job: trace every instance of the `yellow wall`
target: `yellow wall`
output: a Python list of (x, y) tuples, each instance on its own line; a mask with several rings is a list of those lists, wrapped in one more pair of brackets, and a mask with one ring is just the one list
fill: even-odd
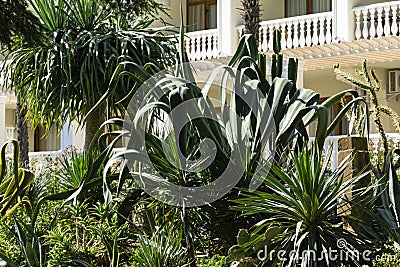
[[(283, 18), (285, 13), (284, 0), (260, 0), (261, 8), (261, 20), (269, 20)], [(171, 18), (163, 14), (162, 17), (167, 23), (178, 26), (180, 25), (180, 0), (170, 0), (169, 12)], [(240, 0), (222, 0), (221, 8), (224, 8), (224, 2), (231, 1), (232, 7), (231, 13), (233, 22), (237, 25), (241, 24), (241, 19), (239, 10), (242, 6)], [(182, 9), (184, 17), (184, 21), (186, 24), (186, 5), (187, 1), (183, 0), (183, 7)], [(162, 24), (158, 22), (153, 25), (157, 27), (162, 26)], [(163, 1), (159, 0), (161, 2)]]
[(260, 1), (261, 5), (262, 13), (261, 19), (264, 20), (271, 20), (275, 19), (284, 18), (285, 16), (285, 1), (283, 0), (262, 0)]
[(15, 109), (6, 109), (6, 121), (5, 123), (6, 127), (15, 127)]
[[(180, 0), (169, 0), (170, 4), (168, 12), (170, 16), (169, 18), (166, 14), (161, 14), (161, 18), (167, 23), (177, 26), (179, 27), (181, 18), (180, 14)], [(184, 18), (184, 22), (186, 23), (186, 0), (182, 0), (183, 5), (182, 6), (182, 10)], [(163, 26), (161, 22), (155, 22), (153, 26), (155, 27), (159, 27)], [(164, 2), (161, 0), (159, 0), (159, 2)]]
[[(394, 0), (388, 0), (390, 1), (386, 0), (353, 0), (353, 7), (359, 6), (363, 6), (366, 5), (378, 3), (387, 2), (396, 1)], [(342, 0), (337, 0), (340, 1), (344, 1)]]
[[(304, 73), (304, 87), (312, 89), (316, 91), (323, 97), (328, 97), (343, 90), (352, 88), (351, 84), (339, 80), (331, 69), (324, 70), (308, 71)], [(375, 71), (380, 81), (381, 88), (377, 95), (379, 104), (382, 106), (389, 106), (399, 114), (400, 114), (400, 95), (396, 96), (387, 96), (388, 69), (382, 68), (378, 68), (371, 65), (371, 66)], [(389, 117), (382, 115), (381, 120), (383, 123), (386, 132), (395, 132), (395, 129)], [(354, 68), (343, 68), (344, 71), (350, 74), (354, 75)], [(377, 131), (375, 126), (372, 122), (372, 117), (371, 120), (371, 132), (376, 133)]]

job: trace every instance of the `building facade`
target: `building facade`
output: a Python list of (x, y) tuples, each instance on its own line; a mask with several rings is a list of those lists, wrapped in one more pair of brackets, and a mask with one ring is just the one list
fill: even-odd
[[(312, 89), (318, 92), (323, 99), (341, 91), (353, 87), (334, 74), (333, 66), (339, 63), (342, 69), (352, 74), (366, 58), (369, 67), (375, 70), (381, 82), (381, 89), (377, 96), (381, 104), (389, 106), (400, 114), (400, 1), (358, 0), (260, 0), (262, 12), (259, 36), (259, 51), (266, 54), (269, 59), (272, 54), (272, 33), (276, 28), (282, 32), (281, 46), (285, 57), (296, 57), (299, 61), (298, 86)], [(240, 37), (243, 32), (242, 20), (240, 14), (241, 0), (183, 0), (183, 16), (187, 29), (185, 45), (191, 61), (207, 60), (213, 62), (226, 62), (236, 49)], [(65, 125), (59, 137), (53, 129), (48, 138), (40, 139), (43, 133), (40, 129), (30, 132), (30, 151), (62, 149), (69, 145), (82, 147), (84, 134), (75, 123), (70, 129)], [(15, 97), (11, 95), (0, 95), (0, 143), (16, 137), (15, 126)], [(174, 25), (179, 25), (181, 20), (180, 0), (160, 0), (170, 8), (170, 17), (165, 17), (165, 21)], [(383, 118), (388, 133), (395, 131), (388, 118)], [(336, 130), (335, 134), (344, 134), (346, 126), (344, 125)], [(334, 107), (331, 111), (332, 118), (340, 111)]]
[[(261, 25), (259, 33), (259, 51), (266, 54), (270, 58), (272, 54), (272, 34), (275, 29), (282, 31), (282, 46), (284, 57), (293, 57), (299, 59), (299, 66), (298, 85), (307, 88), (317, 91), (323, 99), (341, 91), (353, 87), (334, 74), (333, 66), (339, 63), (342, 69), (352, 75), (355, 69), (360, 67), (365, 58), (369, 67), (375, 70), (381, 83), (381, 89), (378, 93), (379, 104), (389, 106), (399, 113), (400, 109), (400, 54), (400, 1), (358, 0), (259, 0), (262, 7)], [(241, 0), (185, 0), (183, 4), (183, 13), (188, 31), (185, 46), (191, 60), (219, 60), (230, 57), (235, 50), (240, 36), (243, 32), (242, 20), (240, 14)], [(165, 18), (170, 23), (176, 25), (180, 23), (180, 1), (167, 0), (163, 2), (171, 8), (171, 19)], [(389, 119), (384, 116), (383, 120), (388, 132), (395, 131)], [(347, 132), (344, 125), (336, 130), (334, 134), (342, 134)], [(340, 110), (336, 107), (330, 111), (333, 118)], [(376, 130), (371, 128), (372, 133)]]

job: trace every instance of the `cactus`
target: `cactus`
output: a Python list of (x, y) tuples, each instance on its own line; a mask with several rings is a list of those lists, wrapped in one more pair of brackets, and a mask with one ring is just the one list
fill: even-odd
[(261, 75), (262, 73), (264, 80), (266, 77), (267, 72), (266, 68), (267, 62), (267, 58), (265, 54), (259, 54), (258, 61), (258, 65), (260, 69)]
[(264, 235), (265, 239), (266, 240), (268, 244), (277, 236), (283, 232), (283, 229), (281, 227), (277, 226), (273, 226), (269, 228), (268, 228)]
[(234, 245), (229, 249), (228, 254), (229, 258), (235, 260), (239, 260), (245, 257), (246, 253), (242, 246), (238, 245)]
[(273, 46), (273, 50), (275, 54), (280, 54), (281, 50), (281, 32), (279, 30), (275, 30), (274, 33)]
[(239, 246), (243, 246), (250, 241), (250, 235), (247, 229), (240, 229), (240, 230), (237, 236), (237, 241)]
[[(279, 30), (275, 30), (274, 32), (273, 47), (274, 55), (273, 53), (272, 57), (271, 76), (273, 80), (278, 77), (282, 77), (283, 71), (283, 55), (281, 52), (281, 33)], [(297, 74), (298, 66), (298, 62), (297, 60), (293, 58), (289, 58), (288, 63), (288, 73), (287, 78), (292, 81), (294, 85), (292, 91), (296, 91)]]

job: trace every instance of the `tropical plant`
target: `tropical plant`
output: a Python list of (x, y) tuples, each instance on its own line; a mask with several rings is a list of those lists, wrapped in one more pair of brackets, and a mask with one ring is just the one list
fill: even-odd
[[(41, 28), (39, 20), (27, 9), (27, 1), (23, 0), (6, 0), (0, 2), (0, 44), (2, 48), (6, 46), (6, 49), (2, 49), (1, 56), (8, 54), (13, 49), (19, 48), (21, 45), (26, 44), (34, 45), (40, 38), (40, 34)], [(18, 136), (18, 141), (20, 145), (20, 160), (21, 164), (27, 166), (29, 163), (29, 158), (28, 156), (29, 148), (28, 127), (25, 118), (27, 108), (21, 106), (21, 99), (17, 97), (16, 114), (17, 118), (16, 128)]]
[(91, 161), (88, 157), (95, 157), (97, 156), (92, 154), (97, 152), (88, 153), (84, 151), (80, 153), (75, 149), (71, 149), (66, 151), (58, 160), (59, 164), (58, 169), (56, 176), (58, 178), (59, 184), (61, 191), (66, 191), (77, 188), (79, 187), (85, 177), (87, 171), (89, 167)]
[(254, 35), (254, 36), (257, 41), (259, 36), (260, 20), (261, 13), (260, 10), (260, 1), (258, 0), (243, 0), (241, 1), (242, 5), (242, 8), (240, 9), (243, 22), (244, 26), (244, 33)]
[(155, 0), (134, 0), (136, 1), (128, 0), (101, 0), (100, 2), (105, 6), (109, 5), (111, 9), (115, 9), (119, 12), (123, 12), (127, 16), (134, 16), (132, 17), (144, 16), (157, 17), (161, 13), (167, 15), (167, 7), (162, 3)]
[[(344, 172), (350, 162), (343, 163), (333, 172), (328, 171), (328, 161), (322, 162), (321, 152), (313, 145), (310, 149), (305, 148), (296, 154), (291, 152), (290, 164), (284, 167), (271, 166), (271, 171), (263, 181), (269, 191), (264, 192), (260, 191), (243, 193), (243, 197), (234, 201), (237, 205), (235, 209), (243, 211), (244, 215), (265, 214), (266, 218), (253, 226), (248, 241), (244, 246), (246, 250), (254, 249), (253, 253), (263, 257), (262, 262), (268, 266), (275, 266), (281, 261), (287, 266), (334, 266), (340, 266), (344, 263), (360, 264), (364, 259), (338, 257), (332, 259), (326, 251), (331, 250), (340, 251), (341, 248), (344, 253), (349, 253), (371, 249), (371, 239), (360, 233), (354, 233), (343, 226), (342, 218), (352, 219), (346, 207), (351, 203), (355, 206), (359, 203), (366, 189), (353, 190), (355, 182), (367, 176), (368, 172), (363, 173), (356, 177), (349, 179)], [(366, 223), (357, 218), (358, 223), (362, 223), (364, 228), (369, 228)], [(280, 250), (285, 252), (283, 257), (277, 254)], [(260, 249), (264, 252), (264, 246), (268, 248), (266, 252), (259, 254)], [(348, 191), (352, 190), (351, 196), (345, 196)], [(345, 245), (339, 244), (342, 240)]]
[[(156, 201), (182, 234), (190, 263), (201, 246), (198, 236), (205, 234), (225, 250), (236, 242), (236, 233), (242, 228), (263, 219), (265, 215), (256, 214), (253, 216), (241, 217), (239, 211), (228, 209), (232, 204), (230, 200), (237, 199), (242, 191), (233, 187), (244, 188), (255, 187), (262, 182), (256, 180), (259, 165), (263, 166), (268, 161), (284, 165), (289, 160), (286, 147), (295, 147), (298, 151), (308, 143), (310, 137), (306, 127), (313, 121), (318, 121), (316, 136), (318, 143), (323, 143), (346, 113), (356, 105), (365, 101), (357, 95), (356, 90), (348, 90), (335, 95), (320, 105), (316, 105), (319, 97), (315, 91), (294, 86), (297, 65), (294, 59), (289, 60), (289, 75), (293, 81), (282, 78), (283, 58), (280, 54), (279, 40), (275, 42), (274, 47), (277, 54), (273, 59), (274, 79), (271, 85), (267, 80), (265, 56), (259, 55), (254, 35), (244, 35), (240, 40), (239, 47), (228, 65), (217, 68), (205, 83), (196, 81), (189, 65), (183, 63), (173, 70), (168, 70), (153, 77), (144, 68), (138, 68), (131, 72), (123, 71), (130, 62), (123, 62), (113, 75), (112, 87), (117, 85), (119, 79), (129, 75), (148, 86), (142, 93), (138, 91), (127, 112), (126, 120), (115, 119), (105, 122), (104, 126), (112, 125), (121, 129), (110, 134), (117, 140), (125, 138), (128, 149), (114, 155), (107, 164), (104, 174), (108, 174), (108, 168), (116, 163), (122, 164), (125, 175), (117, 184), (103, 178), (104, 196), (107, 202), (120, 200), (120, 188), (131, 188), (131, 197), (127, 194), (127, 203), (137, 202), (141, 198), (149, 198), (138, 186), (147, 189), (145, 193), (160, 197), (168, 197), (163, 201), (179, 207), (162, 206), (161, 201)], [(198, 198), (186, 199), (179, 194), (166, 194), (165, 183), (172, 183), (182, 188), (206, 186), (213, 183), (226, 169), (231, 162), (242, 171), (231, 175), (237, 179), (228, 186), (227, 195), (217, 190), (211, 191), (217, 198), (200, 207), (188, 207), (185, 201)], [(342, 112), (332, 122), (328, 122), (328, 110), (346, 94), (352, 94), (353, 100), (346, 104)], [(215, 106), (208, 96), (211, 86), (220, 71), (223, 77), (215, 83), (221, 87), (221, 111), (219, 115)], [(167, 118), (166, 114), (170, 114), (176, 107), (187, 105), (179, 114), (187, 114), (188, 120), (177, 136), (174, 130), (180, 117)], [(207, 151), (206, 139), (214, 141), (215, 147), (215, 158), (211, 163)], [(179, 62), (185, 63), (186, 57), (183, 47), (183, 35), (181, 31)], [(133, 205), (129, 206), (125, 204), (120, 206), (127, 215), (133, 212)], [(138, 183), (136, 187), (127, 187), (133, 179)], [(232, 160), (232, 152), (238, 153), (239, 160)], [(203, 227), (196, 227), (194, 220), (200, 221)], [(276, 151), (275, 157), (265, 151)], [(182, 161), (181, 155), (190, 161)], [(158, 127), (166, 123), (166, 127)], [(276, 34), (278, 40), (280, 35)]]
[(385, 165), (383, 169), (384, 172), (378, 177), (380, 185), (378, 192), (378, 197), (381, 196), (378, 200), (376, 204), (377, 210), (383, 219), (387, 226), (391, 234), (390, 238), (396, 242), (396, 245), (400, 244), (400, 200), (399, 196), (400, 192), (400, 186), (399, 177), (397, 173), (399, 166), (395, 162), (395, 156), (400, 156), (400, 149), (394, 149), (389, 151), (386, 157), (385, 161)]
[[(31, 211), (31, 204), (28, 196), (29, 188), (33, 180), (33, 173), (25, 169), (20, 168), (18, 163), (19, 161), (19, 148), (17, 140), (11, 140), (3, 145), (0, 151), (0, 213), (3, 219), (13, 214), (20, 206), (25, 205)], [(14, 146), (13, 165), (11, 173), (7, 171), (6, 154), (6, 149), (8, 145)]]
[(25, 100), (29, 108), (27, 116), (32, 120), (33, 127), (44, 125), (48, 132), (54, 123), (59, 126), (75, 120), (82, 124), (86, 121), (86, 131), (85, 148), (87, 149), (93, 136), (103, 121), (108, 117), (121, 114), (121, 107), (125, 104), (124, 99), (132, 93), (136, 87), (132, 79), (127, 78), (118, 82), (118, 90), (108, 91), (108, 86), (114, 71), (118, 64), (128, 60), (133, 63), (130, 67), (144, 66), (150, 73), (152, 69), (164, 68), (171, 63), (175, 48), (173, 38), (166, 37), (165, 33), (166, 29), (149, 29), (152, 20), (137, 17), (128, 23), (125, 16), (121, 13), (99, 5), (96, 1), (86, 0), (61, 1), (51, 0), (30, 0), (33, 9), (43, 28), (40, 41), (34, 45), (25, 45), (7, 55), (4, 70), (8, 89), (16, 91), (18, 97)]
[[(335, 72), (356, 87), (367, 92), (368, 96), (369, 104), (371, 108), (370, 112), (373, 116), (373, 121), (377, 129), (383, 144), (383, 155), (378, 155), (376, 163), (371, 166), (375, 177), (376, 183), (379, 184), (374, 191), (373, 206), (375, 211), (381, 215), (382, 225), (386, 224), (390, 234), (389, 238), (394, 240), (396, 243), (400, 243), (400, 232), (399, 215), (400, 199), (397, 197), (400, 192), (399, 178), (396, 171), (400, 168), (398, 157), (400, 153), (399, 149), (390, 149), (390, 147), (382, 121), (382, 114), (389, 117), (397, 131), (400, 132), (400, 116), (391, 108), (380, 104), (377, 95), (381, 88), (379, 79), (373, 69), (368, 69), (366, 60), (364, 60), (361, 69), (357, 69), (354, 77), (344, 71), (340, 70), (339, 65), (335, 66)], [(362, 115), (358, 115), (355, 120), (356, 124), (360, 124), (359, 119)]]
[(27, 2), (24, 0), (6, 0), (0, 2), (0, 43), (10, 48), (11, 48), (15, 38), (22, 38), (24, 42), (35, 42), (39, 38), (40, 34), (40, 25), (39, 21), (32, 13), (28, 11), (27, 6)]
[(161, 231), (154, 234), (151, 238), (141, 235), (138, 236), (140, 245), (136, 251), (133, 257), (134, 262), (138, 265), (132, 265), (139, 267), (162, 267), (167, 266), (174, 267), (187, 266), (187, 254), (181, 244), (180, 239), (175, 236), (164, 231)]

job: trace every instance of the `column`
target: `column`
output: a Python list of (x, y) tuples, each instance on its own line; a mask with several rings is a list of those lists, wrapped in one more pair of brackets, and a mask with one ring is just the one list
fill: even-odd
[[(338, 160), (340, 164), (345, 160), (351, 160), (350, 164), (346, 168), (343, 173), (343, 183), (354, 178), (362, 172), (365, 172), (369, 170), (370, 160), (368, 149), (368, 140), (364, 137), (347, 136), (338, 140)], [(352, 215), (358, 218), (366, 218), (366, 215), (363, 210), (356, 207), (352, 207), (350, 204), (346, 204), (346, 198), (350, 200), (353, 196), (352, 190), (357, 190), (365, 187), (369, 185), (371, 181), (370, 175), (367, 175), (355, 183), (352, 189), (346, 192), (345, 195), (338, 200), (339, 204), (338, 211), (339, 216), (348, 215)], [(365, 194), (362, 198), (357, 200), (358, 204), (360, 204), (365, 208), (367, 208), (370, 202), (371, 194)], [(345, 228), (349, 230), (352, 229), (358, 232), (362, 232), (364, 231), (357, 226), (345, 221)]]
[(355, 25), (355, 20), (352, 9), (356, 1), (354, 0), (332, 0), (332, 9), (333, 13), (332, 28), (332, 42), (345, 41), (351, 41), (354, 39)]
[(221, 57), (232, 56), (237, 47), (239, 36), (236, 26), (242, 24), (239, 8), (242, 6), (240, 0), (232, 0), (228, 1), (224, 0), (217, 0), (217, 9), (218, 17), (217, 15), (218, 35), (218, 50)]
[(6, 124), (5, 126), (6, 118), (6, 107), (7, 97), (5, 96), (0, 96), (0, 147), (5, 143), (6, 139)]
[(60, 149), (63, 150), (72, 145), (73, 143), (73, 130), (71, 125), (71, 129), (68, 124), (67, 122), (63, 127), (61, 131), (60, 138)]
[(298, 88), (303, 88), (304, 78), (304, 66), (305, 62), (303, 60), (299, 60), (298, 63), (297, 77), (296, 86)]

